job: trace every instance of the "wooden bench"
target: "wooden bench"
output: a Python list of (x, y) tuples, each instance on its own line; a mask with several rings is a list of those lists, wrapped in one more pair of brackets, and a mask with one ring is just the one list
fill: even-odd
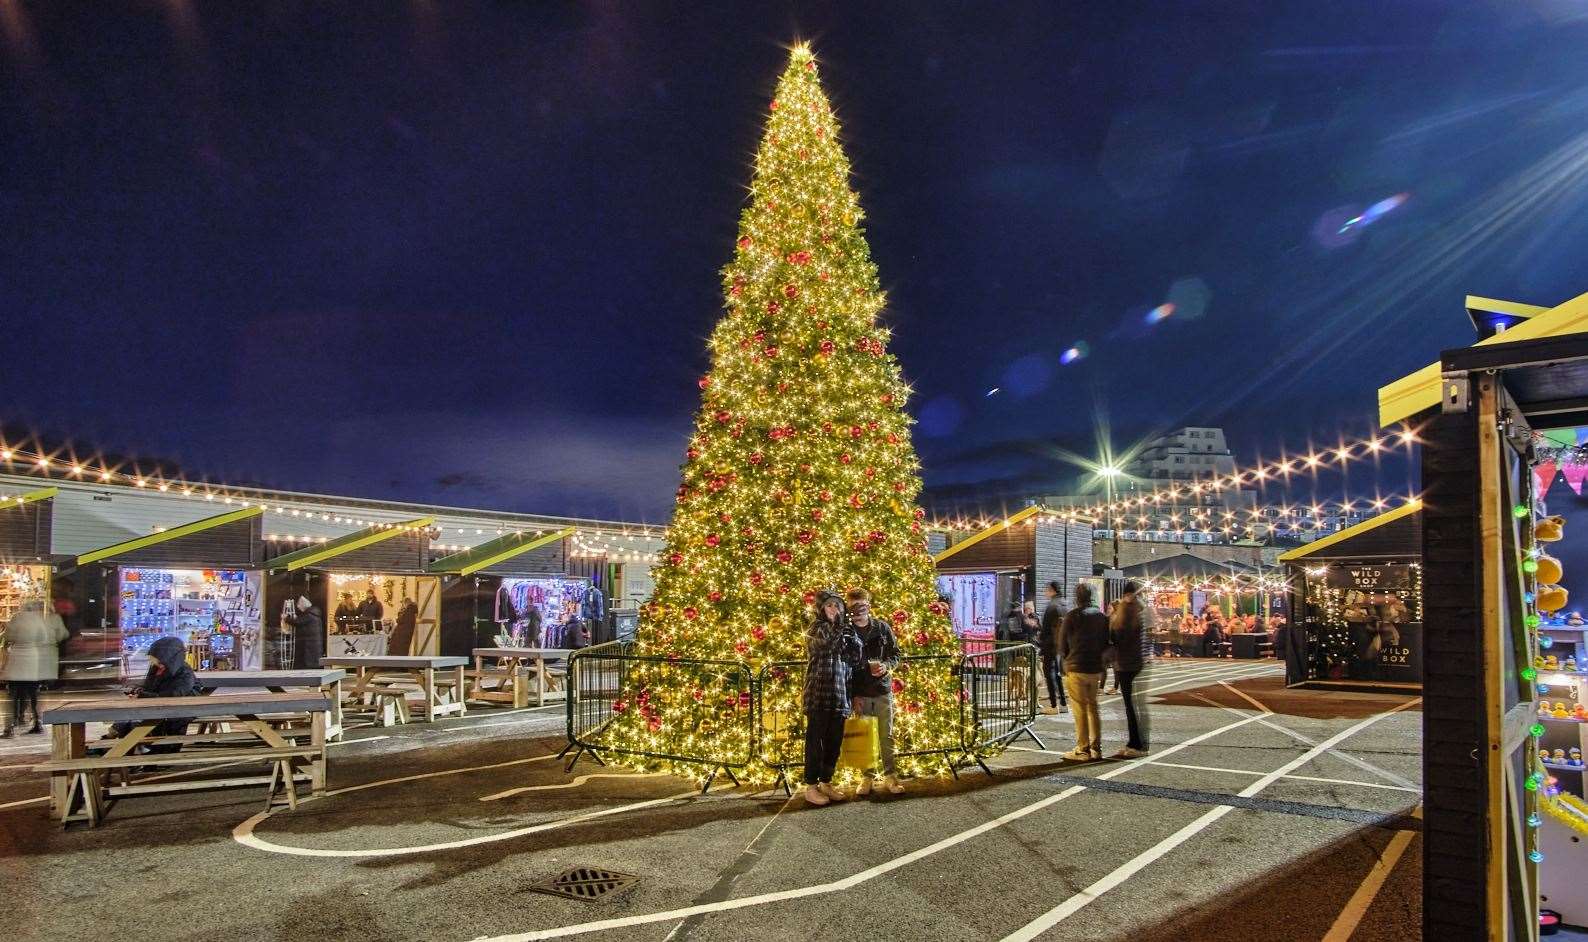
[(321, 657), (321, 667), (356, 670), (356, 679), (348, 696), (354, 700), (362, 700), (372, 694), (373, 690), (404, 682), (415, 683), (423, 693), (424, 718), (427, 722), (446, 715), (466, 715), (467, 708), (462, 696), (465, 686), (463, 673), (468, 659), (460, 656), (391, 656), (342, 655)]
[[(323, 793), (326, 776), (326, 727), (330, 703), (318, 693), (217, 694), (211, 696), (133, 699), (117, 697), (62, 702), (44, 711), (42, 722), (51, 727), (52, 759), (37, 767), (51, 776), (51, 813), (64, 824), (82, 820), (97, 826), (107, 809), (103, 798), (259, 784), (267, 785), (267, 809), (283, 803), (297, 807), (296, 764), (304, 765), (312, 792)], [(130, 776), (129, 770), (165, 766), (219, 766), (257, 761), (271, 764), (271, 775), (130, 784), (106, 787), (100, 777)], [(185, 719), (203, 725), (231, 724), (231, 731), (163, 736), (154, 732), (164, 721)], [(124, 724), (121, 733), (90, 746), (85, 736), (88, 723)], [(138, 754), (143, 747), (165, 745), (202, 745), (221, 747)], [(307, 715), (309, 743), (301, 742), (305, 730), (276, 728), (274, 721), (300, 721)]]
[(407, 690), (395, 687), (372, 688), (368, 693), (375, 701), (378, 725), (386, 727), (410, 723), (411, 716), (407, 701)]
[[(108, 809), (109, 791), (119, 795), (147, 793), (152, 789), (140, 790), (128, 780), (110, 790), (100, 783), (99, 775), (117, 770), (127, 771), (149, 767), (182, 766), (227, 766), (247, 762), (269, 762), (272, 767), (267, 790), (266, 809), (285, 804), (296, 810), (297, 804), (295, 759), (313, 759), (322, 752), (318, 748), (305, 746), (282, 748), (226, 750), (199, 750), (186, 752), (120, 756), (113, 758), (94, 756), (49, 761), (35, 766), (35, 770), (51, 774), (71, 773), (71, 782), (67, 789), (66, 806), (61, 819), (63, 825), (82, 820), (96, 827)], [(217, 783), (207, 782), (210, 787), (218, 787)], [(170, 791), (160, 786), (156, 791)]]

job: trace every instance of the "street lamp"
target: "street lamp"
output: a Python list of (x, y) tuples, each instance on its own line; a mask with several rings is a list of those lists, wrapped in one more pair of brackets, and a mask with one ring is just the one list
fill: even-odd
[(1098, 469), (1097, 474), (1104, 479), (1108, 506), (1108, 520), (1112, 538), (1112, 570), (1119, 570), (1120, 538), (1114, 515), (1115, 511), (1115, 479), (1122, 474), (1122, 469), (1112, 465), (1104, 465)]

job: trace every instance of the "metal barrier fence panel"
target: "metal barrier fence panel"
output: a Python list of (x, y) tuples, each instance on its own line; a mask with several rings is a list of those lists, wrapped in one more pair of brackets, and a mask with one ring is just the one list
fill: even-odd
[[(600, 762), (602, 752), (647, 759), (698, 764), (708, 770), (706, 786), (720, 770), (737, 782), (732, 771), (757, 762), (774, 772), (786, 789), (803, 763), (805, 722), (801, 701), (806, 665), (801, 661), (773, 662), (753, 671), (742, 661), (674, 659), (636, 654), (633, 642), (612, 642), (576, 651), (569, 659), (567, 718), (569, 769), (585, 754)], [(941, 689), (959, 689), (959, 729), (912, 732), (910, 724), (895, 724), (894, 751), (899, 760), (940, 755), (948, 772), (973, 761), (987, 769), (984, 758), (1023, 734), (1042, 744), (1032, 731), (1037, 709), (1038, 651), (1031, 644), (1005, 642), (971, 652), (902, 657), (898, 673), (941, 672)], [(695, 692), (699, 706), (690, 717), (670, 717), (671, 721), (699, 723), (690, 754), (635, 746), (643, 720), (659, 723), (635, 703), (636, 691), (648, 684)]]

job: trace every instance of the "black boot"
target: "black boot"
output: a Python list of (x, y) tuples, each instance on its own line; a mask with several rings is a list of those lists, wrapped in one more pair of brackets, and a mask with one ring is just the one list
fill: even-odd
[(13, 729), (8, 723), (1, 732), (0, 730), (0, 738), (4, 738), (8, 739), (13, 737)]
[(43, 734), (43, 729), (42, 725), (36, 718), (33, 726), (28, 730), (29, 734)]

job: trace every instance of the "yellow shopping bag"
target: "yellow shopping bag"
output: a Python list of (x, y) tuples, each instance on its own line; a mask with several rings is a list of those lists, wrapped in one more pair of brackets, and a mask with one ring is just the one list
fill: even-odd
[(852, 717), (846, 719), (838, 767), (866, 771), (876, 767), (879, 757), (878, 723), (876, 717)]

